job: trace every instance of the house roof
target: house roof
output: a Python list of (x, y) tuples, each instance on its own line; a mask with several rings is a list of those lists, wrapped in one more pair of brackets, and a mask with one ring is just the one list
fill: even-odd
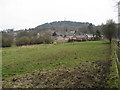
[(85, 35), (80, 35), (75, 37), (77, 38), (75, 39), (80, 39), (87, 38), (87, 36)]
[(65, 35), (70, 36), (74, 36), (74, 33), (68, 33)]
[(93, 34), (85, 34), (89, 37), (93, 37)]

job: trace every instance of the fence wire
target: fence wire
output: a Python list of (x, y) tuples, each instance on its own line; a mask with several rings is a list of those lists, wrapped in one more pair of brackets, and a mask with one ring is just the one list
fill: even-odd
[(118, 70), (119, 76), (120, 74), (120, 45), (118, 43), (120, 42), (116, 42), (115, 45), (116, 48), (115, 49), (117, 57), (116, 63), (117, 63)]
[(118, 46), (117, 44), (117, 54), (119, 62), (120, 62), (120, 45)]

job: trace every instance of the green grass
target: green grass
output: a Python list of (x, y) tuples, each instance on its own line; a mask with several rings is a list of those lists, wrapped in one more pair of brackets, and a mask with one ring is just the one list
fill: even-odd
[(109, 60), (110, 58), (110, 50), (109, 52), (110, 47), (108, 43), (107, 45), (106, 42), (102, 41), (91, 41), (87, 42), (77, 42), (73, 43), (55, 44), (51, 44), (37, 45), (33, 45), (26, 47), (28, 48), (17, 47), (3, 48), (2, 51), (2, 58), (3, 62), (2, 67), (3, 78), (9, 78), (14, 76), (19, 75), (30, 72), (40, 69), (49, 69), (66, 68), (72, 68), (79, 64), (80, 62), (98, 60)]

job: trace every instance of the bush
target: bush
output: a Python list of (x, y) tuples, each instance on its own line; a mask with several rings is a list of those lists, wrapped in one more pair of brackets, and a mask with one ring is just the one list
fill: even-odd
[(36, 37), (32, 37), (30, 41), (30, 44), (43, 44), (41, 43), (48, 44), (53, 42), (53, 39), (52, 41), (51, 36), (45, 33), (45, 34), (42, 35), (44, 36)]
[(36, 36), (31, 38), (26, 36), (21, 37), (16, 40), (16, 45), (18, 46), (27, 45), (40, 44), (44, 44), (42, 43), (47, 44), (54, 42), (52, 41), (54, 40), (52, 40), (50, 35), (45, 33), (46, 34), (42, 34), (44, 35), (38, 37)]
[(11, 47), (13, 42), (14, 41), (10, 38), (2, 38), (2, 47)]
[(32, 39), (31, 37), (30, 44), (42, 44), (43, 42), (43, 38), (42, 37), (36, 38), (38, 37), (33, 37)]
[(52, 43), (54, 41), (52, 39), (48, 38), (44, 38), (44, 43), (47, 44)]
[(30, 44), (30, 39), (27, 37), (26, 36), (19, 38), (16, 42), (16, 44), (17, 46), (28, 45)]
[(42, 36), (43, 40), (43, 43), (48, 44), (53, 42), (52, 38), (51, 37), (48, 33), (46, 33)]

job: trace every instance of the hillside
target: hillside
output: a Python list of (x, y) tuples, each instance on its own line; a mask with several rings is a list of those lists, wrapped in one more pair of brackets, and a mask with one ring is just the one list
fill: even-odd
[(78, 31), (84, 33), (90, 33), (89, 26), (92, 25), (91, 27), (94, 28), (95, 26), (90, 23), (86, 22), (80, 22), (66, 21), (54, 21), (56, 22), (47, 23), (40, 25), (34, 28), (34, 31), (46, 31), (50, 30), (57, 31), (69, 31), (73, 30)]
[(67, 21), (54, 21), (56, 22), (47, 23), (37, 26), (37, 28), (42, 27), (40, 26), (45, 27), (60, 26), (65, 25), (78, 26), (85, 26), (90, 24), (87, 22), (79, 22)]
[(40, 25), (36, 26), (35, 28), (23, 29), (15, 31), (12, 29), (8, 29), (4, 30), (4, 32), (8, 32), (9, 35), (13, 35), (13, 33), (18, 33), (19, 34), (21, 32), (26, 31), (31, 33), (35, 35), (38, 33), (44, 34), (42, 33), (48, 31), (51, 32), (59, 32), (64, 33), (70, 31), (76, 31), (76, 33), (81, 34), (79, 33), (83, 34), (87, 33), (85, 34), (92, 34), (96, 32), (96, 30), (101, 30), (99, 28), (91, 23), (85, 22), (81, 22), (67, 21), (55, 21), (53, 22), (47, 23)]

